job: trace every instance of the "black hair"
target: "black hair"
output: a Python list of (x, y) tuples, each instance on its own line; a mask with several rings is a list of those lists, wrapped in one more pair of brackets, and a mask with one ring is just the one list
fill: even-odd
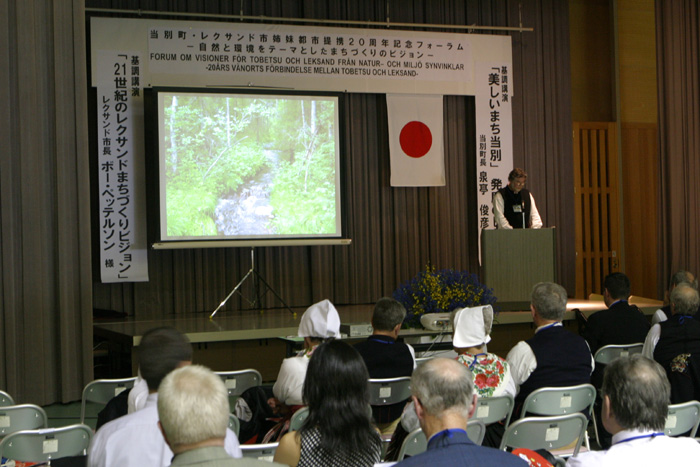
[(608, 290), (611, 297), (616, 300), (619, 299), (627, 299), (630, 295), (631, 290), (630, 279), (623, 273), (615, 272), (605, 276), (603, 287)]
[(142, 337), (138, 350), (139, 356), (139, 368), (141, 375), (146, 382), (150, 391), (156, 391), (164, 377), (173, 370), (179, 367), (181, 363), (192, 360), (192, 348), (188, 338), (172, 327), (160, 327), (148, 330)]
[(321, 441), (318, 449), (338, 455), (359, 450), (365, 451), (371, 447), (378, 448), (381, 444), (379, 436), (372, 424), (369, 408), (369, 375), (363, 359), (355, 349), (342, 341), (332, 340), (320, 345), (312, 354), (306, 374), (303, 390), (303, 398), (309, 409), (309, 416), (300, 431), (302, 433), (317, 428), (321, 436)]

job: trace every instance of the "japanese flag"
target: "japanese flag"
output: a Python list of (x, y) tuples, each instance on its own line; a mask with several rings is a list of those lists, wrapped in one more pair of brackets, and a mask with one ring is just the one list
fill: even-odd
[(445, 186), (443, 138), (443, 95), (387, 94), (387, 105), (392, 186)]

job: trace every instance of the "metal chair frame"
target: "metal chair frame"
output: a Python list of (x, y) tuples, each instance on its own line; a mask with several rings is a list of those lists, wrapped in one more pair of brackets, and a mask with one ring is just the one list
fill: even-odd
[(91, 428), (83, 424), (78, 424), (57, 428), (50, 428), (35, 430), (21, 430), (10, 434), (0, 441), (0, 457), (26, 462), (47, 462), (51, 466), (51, 460), (64, 457), (86, 455), (93, 433)]
[(105, 405), (114, 397), (125, 390), (133, 388), (136, 377), (112, 379), (100, 379), (92, 381), (85, 386), (82, 393), (80, 419), (81, 424), (85, 423), (87, 403), (91, 403)]

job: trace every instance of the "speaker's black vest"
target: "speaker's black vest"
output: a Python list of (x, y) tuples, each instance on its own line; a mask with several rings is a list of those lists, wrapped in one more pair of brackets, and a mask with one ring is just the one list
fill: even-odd
[(530, 228), (530, 221), (531, 201), (530, 192), (526, 189), (522, 189), (519, 193), (515, 193), (507, 186), (499, 190), (499, 191), (504, 201), (504, 207), (503, 212), (510, 225), (514, 228), (523, 228), (523, 213), (514, 211), (514, 206), (523, 206), (524, 202), (525, 224), (525, 228)]

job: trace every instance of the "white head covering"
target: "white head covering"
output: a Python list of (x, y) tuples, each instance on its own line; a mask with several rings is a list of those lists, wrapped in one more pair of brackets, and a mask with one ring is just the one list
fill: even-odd
[(490, 342), (491, 338), (485, 331), (484, 317), (484, 313), (489, 314), (493, 318), (493, 309), (490, 305), (458, 309), (455, 313), (453, 322), (454, 326), (453, 347), (458, 348), (463, 348), (479, 346)]
[(318, 337), (323, 338), (338, 337), (340, 329), (340, 320), (338, 312), (330, 301), (326, 299), (309, 307), (302, 316), (298, 330), (299, 337)]

